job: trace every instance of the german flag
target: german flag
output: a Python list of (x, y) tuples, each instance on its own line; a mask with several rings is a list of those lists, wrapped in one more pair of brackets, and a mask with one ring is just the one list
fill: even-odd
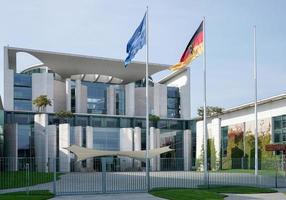
[(204, 51), (204, 46), (203, 41), (204, 43), (203, 27), (203, 23), (202, 21), (199, 27), (191, 39), (186, 48), (182, 56), (181, 57), (180, 62), (170, 67), (169, 69), (173, 71), (178, 70), (184, 68), (190, 63)]

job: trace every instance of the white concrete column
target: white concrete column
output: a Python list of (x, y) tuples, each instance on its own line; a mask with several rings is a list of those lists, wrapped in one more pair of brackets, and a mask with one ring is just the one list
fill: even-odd
[(220, 149), (221, 145), (221, 120), (220, 118), (216, 118), (212, 120), (212, 136), (214, 140), (214, 144), (216, 153), (216, 167), (218, 170), (219, 166), (219, 165), (221, 157), (220, 154), (221, 156), (221, 147)]
[(55, 162), (55, 160), (57, 156), (57, 132), (56, 125), (48, 125), (47, 128), (47, 132), (46, 130), (48, 137), (48, 154), (49, 172), (50, 172), (54, 171), (53, 162)]
[(76, 109), (76, 113), (86, 113), (87, 111), (87, 87), (81, 84), (81, 80), (76, 80), (75, 83), (75, 93)]
[(203, 166), (203, 153), (202, 155), (203, 151), (203, 121), (198, 121), (196, 124), (196, 162), (200, 161), (200, 165), (199, 167), (197, 162), (196, 164), (199, 168), (200, 169), (204, 169), (202, 168)]
[(186, 72), (185, 70), (185, 76), (187, 79), (185, 85), (181, 86), (180, 89), (180, 96), (181, 114), (181, 118), (188, 119), (190, 119), (191, 115), (191, 111), (190, 107), (191, 103), (190, 96), (191, 98), (190, 92), (191, 94), (190, 83), (190, 68), (187, 68)]
[(82, 101), (81, 88), (81, 80), (76, 80), (75, 83), (75, 107), (76, 113), (81, 113), (81, 106), (82, 102), (80, 101)]
[(5, 127), (5, 131), (4, 140), (5, 144), (6, 156), (9, 157), (8, 164), (8, 170), (11, 171), (17, 171), (18, 169), (18, 124), (6, 124)]
[(48, 170), (48, 135), (47, 131), (48, 123), (48, 115), (46, 114), (38, 114), (34, 115), (34, 133), (35, 153), (37, 170), (43, 172), (47, 172)]
[(184, 158), (184, 171), (188, 171), (191, 170), (192, 162), (192, 147), (191, 134), (191, 130), (184, 130), (183, 135), (183, 142), (184, 146), (183, 144), (184, 152), (183, 150)]
[(59, 171), (62, 172), (70, 172), (70, 153), (69, 151), (64, 148), (66, 148), (70, 146), (70, 125), (68, 124), (60, 124), (59, 127)]
[(67, 111), (71, 111), (71, 79), (66, 79), (65, 84), (66, 82), (66, 93), (65, 91), (66, 95), (66, 109)]
[[(93, 127), (89, 126), (87, 126), (86, 129), (86, 148), (94, 149), (93, 148)], [(87, 168), (89, 171), (93, 171), (94, 170), (93, 163), (93, 158), (89, 158), (91, 159), (87, 159)]]
[[(141, 143), (141, 128), (139, 127), (135, 127), (134, 130), (133, 137), (134, 151), (138, 151), (142, 150)], [(134, 160), (134, 167), (138, 169), (139, 168), (141, 167), (141, 161), (137, 160)]]
[[(83, 146), (83, 139), (82, 134), (83, 136), (83, 130), (82, 126), (78, 126), (74, 127), (74, 132), (75, 130), (74, 137), (75, 145), (77, 145), (81, 147)], [(75, 165), (75, 171), (80, 171), (84, 170), (82, 168), (82, 162), (76, 162)]]
[[(1, 82), (1, 84), (4, 84), (4, 100), (4, 106), (5, 110), (14, 110), (14, 70), (12, 70), (14, 68), (16, 71), (16, 55), (12, 56), (11, 57), (8, 53), (8, 47), (4, 47), (4, 82)], [(12, 69), (10, 69), (10, 65), (12, 65), (11, 67)], [(13, 61), (14, 63), (15, 61), (14, 66), (13, 65)]]
[[(150, 149), (152, 149), (159, 148), (160, 146), (160, 129), (157, 129), (153, 127), (151, 127), (150, 130)], [(151, 159), (150, 164), (151, 170), (154, 171), (160, 171), (160, 156), (161, 155), (157, 156)]]
[[(132, 128), (121, 128), (120, 131), (120, 151), (132, 151), (133, 149), (133, 132)], [(124, 157), (120, 158), (120, 167), (123, 172), (126, 169), (131, 167), (132, 165), (132, 159), (127, 157)]]
[(130, 83), (126, 85), (125, 86), (125, 103), (126, 115), (129, 116), (134, 116), (135, 114), (135, 83)]
[(110, 85), (107, 89), (107, 114), (111, 115), (115, 115), (116, 113), (116, 100), (115, 87), (111, 85), (111, 87)]
[(167, 116), (167, 86), (162, 84), (156, 83), (154, 85), (154, 114), (158, 116), (166, 118)]
[(141, 128), (139, 127), (135, 127), (134, 130), (134, 151), (138, 151), (142, 150), (141, 145)]
[[(48, 73), (44, 72), (46, 73), (33, 73), (32, 76), (32, 98), (33, 100), (37, 98), (38, 96), (43, 95), (47, 95), (48, 98), (51, 99), (52, 103), (52, 105), (45, 108), (47, 113), (54, 112), (54, 78), (52, 73)], [(34, 105), (32, 109), (37, 110), (37, 109)]]

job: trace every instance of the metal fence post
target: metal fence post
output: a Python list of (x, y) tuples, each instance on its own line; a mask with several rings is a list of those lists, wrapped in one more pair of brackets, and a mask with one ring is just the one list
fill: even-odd
[(56, 189), (56, 180), (57, 182), (56, 174), (56, 170), (57, 172), (56, 167), (56, 161), (57, 161), (55, 157), (53, 160), (53, 192), (56, 196), (57, 192)]
[(26, 189), (26, 193), (28, 196), (30, 192), (29, 185), (29, 177), (30, 179), (29, 174), (29, 163), (26, 163), (26, 187), (27, 185)]
[(102, 193), (106, 193), (106, 161), (105, 157), (103, 157), (101, 158), (102, 168)]

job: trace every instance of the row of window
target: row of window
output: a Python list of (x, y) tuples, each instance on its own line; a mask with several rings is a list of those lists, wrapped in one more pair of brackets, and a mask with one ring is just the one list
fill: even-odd
[(14, 73), (14, 110), (22, 110), (31, 111), (32, 109), (32, 79), (31, 75)]

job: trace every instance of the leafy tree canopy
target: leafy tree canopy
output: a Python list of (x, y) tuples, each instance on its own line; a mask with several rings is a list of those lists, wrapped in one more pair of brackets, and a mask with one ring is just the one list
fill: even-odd
[[(207, 106), (206, 113), (208, 118), (209, 117), (216, 117), (221, 114), (222, 114), (224, 109), (220, 107), (214, 106)], [(202, 106), (198, 108), (197, 112), (198, 116), (200, 116), (202, 119), (204, 114), (204, 110), (203, 106)]]

